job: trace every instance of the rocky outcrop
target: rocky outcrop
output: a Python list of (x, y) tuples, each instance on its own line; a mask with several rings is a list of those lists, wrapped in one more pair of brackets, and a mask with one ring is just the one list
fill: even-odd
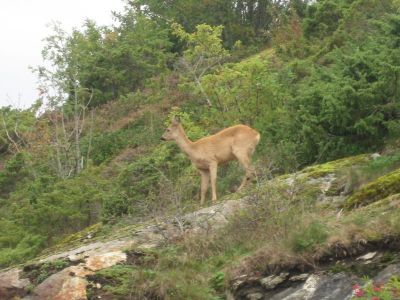
[[(330, 300), (344, 300), (351, 299), (354, 295), (353, 284), (362, 284), (363, 280), (360, 274), (355, 274), (354, 270), (360, 270), (365, 269), (374, 270), (376, 274), (371, 277), (372, 281), (378, 283), (386, 283), (392, 276), (400, 276), (400, 263), (385, 264), (384, 261), (389, 254), (398, 255), (398, 252), (389, 252), (375, 251), (366, 253), (358, 257), (352, 257), (346, 261), (340, 260), (332, 260), (327, 264), (316, 265), (315, 268), (306, 273), (297, 274), (299, 266), (293, 266), (291, 271), (283, 271), (279, 273), (266, 276), (241, 275), (232, 280), (228, 294), (229, 300), (249, 300), (253, 299), (262, 300)], [(396, 261), (400, 260), (397, 255)]]
[[(236, 299), (251, 300), (251, 299), (264, 300), (319, 300), (343, 300), (350, 299), (353, 295), (352, 283), (357, 282), (361, 282), (360, 278), (347, 274), (343, 272), (335, 274), (323, 273), (319, 273), (309, 274), (305, 281), (292, 281), (290, 280), (282, 282), (271, 290), (269, 286), (268, 289), (262, 288), (262, 283), (264, 278), (259, 279), (260, 286), (248, 287), (247, 291), (241, 290), (228, 292), (228, 299), (232, 300)], [(376, 282), (386, 282), (382, 278), (384, 275), (387, 279), (395, 275), (400, 277), (400, 264), (388, 266), (385, 270), (381, 271), (373, 280)], [(252, 280), (254, 285), (254, 277)]]
[(48, 300), (52, 299), (57, 300), (77, 299), (81, 300), (86, 299), (86, 289), (87, 283), (85, 276), (89, 275), (94, 272), (83, 265), (79, 265), (75, 266), (68, 267), (57, 273), (52, 275), (43, 282), (36, 287), (31, 295), (23, 299), (38, 300)]
[(12, 269), (7, 271), (0, 273), (0, 299), (11, 299), (14, 297), (21, 297), (26, 295), (27, 293), (26, 289), (30, 283), (28, 279), (24, 278), (20, 278), (21, 269)]
[(127, 261), (125, 250), (134, 248), (139, 250), (156, 247), (168, 240), (174, 240), (184, 233), (196, 233), (217, 228), (223, 226), (235, 212), (245, 207), (250, 199), (244, 199), (240, 201), (231, 200), (179, 217), (175, 217), (172, 221), (162, 223), (138, 226), (125, 237), (118, 240), (93, 242), (70, 250), (48, 256), (33, 263), (36, 264), (50, 263), (62, 259), (72, 264), (48, 277), (30, 291), (32, 284), (28, 278), (24, 278), (24, 270), (17, 268), (0, 272), (0, 299), (52, 300), (77, 300), (86, 299), (87, 276), (97, 271)]

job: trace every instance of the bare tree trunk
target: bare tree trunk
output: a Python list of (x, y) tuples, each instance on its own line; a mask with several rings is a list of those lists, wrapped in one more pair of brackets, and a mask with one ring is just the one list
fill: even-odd
[(200, 90), (200, 91), (205, 98), (205, 100), (208, 106), (211, 107), (212, 107), (212, 104), (207, 94), (204, 90), (201, 83), (199, 78), (198, 77), (194, 75), (194, 77), (195, 81), (198, 86)]
[(4, 128), (7, 138), (13, 145), (17, 153), (21, 152), (20, 151), (19, 145), (18, 144), (11, 136), (7, 128), (7, 126), (5, 120), (4, 113), (2, 116), (3, 129)]
[[(56, 160), (58, 176), (62, 178), (65, 176), (63, 168), (61, 161), (61, 150), (60, 152), (61, 143), (58, 136), (58, 130), (57, 119), (54, 123), (55, 127), (55, 140)], [(63, 115), (62, 116), (63, 118)]]
[(76, 80), (74, 80), (74, 135), (75, 157), (75, 174), (79, 174), (82, 168), (81, 163), (80, 139), (80, 116), (79, 111), (78, 94), (78, 90)]
[(91, 122), (89, 132), (89, 140), (87, 153), (86, 158), (87, 162), (88, 161), (90, 157), (91, 147), (92, 140), (93, 136), (93, 132), (94, 116), (94, 110), (93, 108), (90, 112), (91, 116)]

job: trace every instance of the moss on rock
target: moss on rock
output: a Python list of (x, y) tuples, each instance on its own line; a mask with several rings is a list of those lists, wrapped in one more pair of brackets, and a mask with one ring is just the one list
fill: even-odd
[(90, 275), (87, 277), (90, 283), (87, 287), (87, 295), (88, 299), (97, 299), (101, 298), (108, 299), (129, 299), (133, 289), (133, 285), (135, 277), (135, 271), (132, 266), (122, 265), (117, 265), (112, 267), (101, 270), (97, 272), (93, 275)]
[(382, 199), (394, 194), (400, 193), (400, 168), (390, 173), (380, 177), (374, 181), (367, 184), (360, 189), (347, 199), (344, 205), (344, 208), (349, 209), (357, 207), (364, 206)]
[(316, 178), (324, 176), (331, 173), (335, 173), (340, 170), (344, 168), (367, 163), (371, 158), (370, 154), (364, 154), (360, 155), (354, 156), (340, 159), (322, 164), (318, 165), (311, 166), (304, 169), (299, 174), (304, 174), (308, 177), (312, 178)]
[(66, 259), (58, 259), (58, 260), (35, 264), (31, 264), (25, 265), (22, 271), (21, 278), (29, 278), (29, 279), (33, 286), (35, 286), (39, 284), (52, 275), (58, 272), (71, 265), (80, 263), (78, 261), (74, 263)]
[(101, 223), (97, 223), (95, 224), (90, 226), (84, 229), (83, 230), (67, 236), (62, 239), (53, 246), (50, 248), (42, 252), (42, 254), (50, 253), (63, 250), (72, 246), (82, 244), (85, 240), (89, 240), (95, 236), (102, 228), (102, 224)]

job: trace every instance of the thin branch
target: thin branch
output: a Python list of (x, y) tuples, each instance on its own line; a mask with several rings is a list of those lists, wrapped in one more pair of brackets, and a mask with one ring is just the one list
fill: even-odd
[(17, 152), (19, 153), (20, 151), (20, 149), (18, 145), (10, 135), (6, 125), (4, 113), (2, 113), (2, 119), (3, 127), (5, 131), (7, 138), (14, 146)]

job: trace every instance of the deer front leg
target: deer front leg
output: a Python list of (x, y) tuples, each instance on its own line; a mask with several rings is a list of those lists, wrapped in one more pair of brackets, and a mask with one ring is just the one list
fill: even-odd
[(215, 203), (217, 199), (216, 185), (217, 171), (218, 166), (217, 163), (212, 163), (214, 164), (211, 164), (209, 169), (210, 171), (211, 184), (212, 192), (212, 202)]
[(236, 190), (239, 191), (247, 184), (247, 182), (251, 180), (254, 175), (255, 171), (254, 168), (250, 168), (248, 169), (247, 169), (244, 177), (238, 189)]
[(239, 162), (242, 166), (245, 171), (245, 175), (241, 183), (241, 184), (237, 190), (238, 191), (240, 191), (254, 175), (255, 171), (255, 170), (251, 164), (249, 156), (245, 153), (239, 152), (235, 152), (237, 153), (234, 153)]
[(209, 186), (210, 178), (210, 172), (207, 170), (199, 170), (199, 171), (201, 175), (201, 194), (200, 205), (203, 206), (205, 199), (206, 194)]

